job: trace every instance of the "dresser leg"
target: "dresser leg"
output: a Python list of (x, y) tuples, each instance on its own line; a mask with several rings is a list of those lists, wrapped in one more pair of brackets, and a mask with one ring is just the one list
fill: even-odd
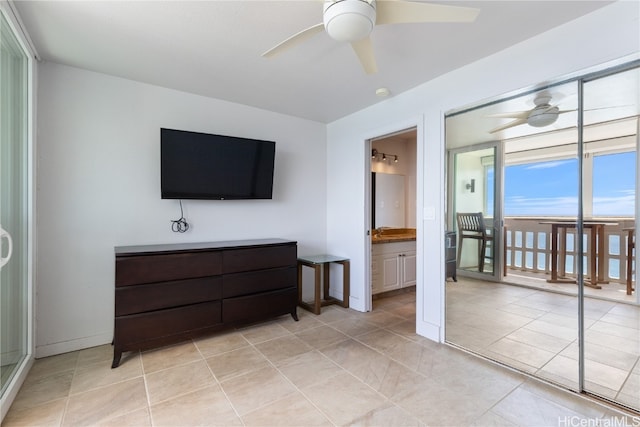
[(292, 312), (291, 310), (291, 315), (292, 317), (295, 321), (299, 321), (297, 314), (297, 309), (295, 308), (293, 308)]
[(114, 356), (111, 368), (113, 369), (118, 367), (121, 359), (122, 353), (121, 351), (116, 351), (114, 348)]

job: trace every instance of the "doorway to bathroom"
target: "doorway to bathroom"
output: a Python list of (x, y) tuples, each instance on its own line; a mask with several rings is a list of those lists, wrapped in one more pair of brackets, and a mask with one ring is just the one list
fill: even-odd
[(417, 131), (415, 127), (370, 140), (371, 158), (370, 164), (371, 180), (370, 210), (371, 266), (371, 282), (372, 310), (383, 308), (391, 313), (395, 310), (400, 317), (415, 316), (416, 260), (416, 243)]

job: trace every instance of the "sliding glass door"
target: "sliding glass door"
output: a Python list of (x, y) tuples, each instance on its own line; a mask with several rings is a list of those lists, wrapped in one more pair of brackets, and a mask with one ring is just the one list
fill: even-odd
[[(469, 271), (469, 263), (465, 263), (465, 248), (458, 245), (458, 283), (448, 281), (446, 285), (446, 340), (450, 343), (574, 390), (578, 390), (579, 365), (577, 360), (561, 358), (559, 354), (578, 340), (578, 311), (575, 260), (579, 259), (578, 249), (574, 243), (578, 213), (578, 162), (576, 120), (576, 82), (529, 92), (447, 117), (446, 124), (449, 159), (465, 160), (466, 166), (481, 172), (481, 187), (494, 180), (493, 191), (480, 198), (488, 200), (475, 206), (489, 215), (489, 199), (494, 207), (491, 214), (494, 237), (498, 244), (493, 256), (493, 267), (482, 276)], [(474, 188), (449, 180), (450, 221), (454, 222)], [(540, 123), (528, 119), (538, 111), (545, 111), (561, 104), (558, 114)], [(462, 169), (450, 167), (451, 175), (457, 177)], [(560, 234), (556, 228), (558, 224), (567, 225)], [(554, 292), (557, 287), (564, 287), (564, 294)], [(478, 152), (477, 163), (470, 157)]]
[[(637, 157), (640, 107), (640, 68), (636, 68), (585, 78), (583, 83), (584, 103), (584, 135), (583, 176), (585, 220), (592, 219), (606, 224), (598, 237), (596, 274), (601, 281), (600, 288), (584, 296), (584, 390), (609, 400), (640, 410), (640, 307), (635, 277), (635, 235), (637, 212)], [(614, 296), (605, 300), (592, 298), (594, 292), (605, 292)], [(602, 137), (605, 129), (618, 134), (617, 138)], [(575, 349), (567, 354), (576, 354)]]
[(2, 396), (2, 417), (4, 417), (10, 403), (26, 373), (26, 369), (32, 357), (31, 345), (30, 276), (30, 208), (30, 192), (29, 107), (29, 59), (14, 33), (8, 19), (0, 12), (0, 239), (0, 380)]
[[(636, 282), (636, 235), (639, 131), (640, 127), (640, 60), (585, 75), (552, 83), (479, 106), (450, 113), (445, 120), (448, 162), (448, 221), (451, 228), (462, 209), (489, 215), (487, 200), (492, 197), (499, 208), (493, 214), (494, 233), (502, 233), (502, 249), (481, 261), (477, 252), (458, 244), (458, 280), (446, 279), (446, 341), (575, 391), (592, 394), (640, 411), (640, 302)], [(498, 184), (488, 198), (473, 192), (489, 183), (491, 174)]]

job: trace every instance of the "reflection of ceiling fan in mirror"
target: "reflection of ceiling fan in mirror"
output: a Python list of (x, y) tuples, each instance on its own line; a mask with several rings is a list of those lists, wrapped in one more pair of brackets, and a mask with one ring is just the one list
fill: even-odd
[[(488, 132), (491, 133), (496, 133), (501, 131), (507, 129), (525, 124), (537, 128), (545, 127), (554, 124), (558, 119), (561, 114), (578, 111), (576, 108), (564, 110), (560, 110), (558, 103), (552, 104), (552, 95), (547, 91), (537, 93), (533, 101), (535, 107), (529, 110), (516, 112), (511, 112), (488, 115), (485, 117), (502, 118), (510, 118), (515, 119)], [(592, 112), (600, 110), (607, 110), (628, 107), (633, 107), (633, 103), (628, 105), (613, 105), (584, 109), (584, 112)], [(562, 102), (567, 103), (566, 98)]]
[(560, 114), (575, 111), (575, 109), (567, 110), (560, 110), (557, 105), (551, 105), (552, 97), (548, 92), (543, 92), (536, 95), (534, 102), (535, 107), (530, 110), (490, 115), (487, 117), (506, 118), (513, 118), (514, 120), (504, 125), (492, 129), (489, 133), (495, 133), (506, 129), (524, 124), (527, 124), (533, 127), (543, 127), (548, 126), (556, 122)]
[(323, 10), (323, 22), (303, 30), (287, 39), (266, 52), (262, 56), (267, 58), (272, 57), (310, 38), (324, 29), (332, 39), (343, 42), (350, 42), (366, 73), (371, 74), (377, 72), (377, 67), (371, 41), (369, 36), (375, 25), (410, 23), (449, 22), (471, 22), (475, 20), (480, 10), (473, 8), (423, 3), (400, 0), (325, 0)]

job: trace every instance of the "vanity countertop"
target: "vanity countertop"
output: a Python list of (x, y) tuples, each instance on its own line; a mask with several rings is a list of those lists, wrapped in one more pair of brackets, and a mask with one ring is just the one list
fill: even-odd
[(396, 242), (407, 241), (416, 241), (416, 229), (412, 228), (385, 228), (379, 231), (373, 229), (371, 233), (372, 239), (372, 244), (376, 244)]

